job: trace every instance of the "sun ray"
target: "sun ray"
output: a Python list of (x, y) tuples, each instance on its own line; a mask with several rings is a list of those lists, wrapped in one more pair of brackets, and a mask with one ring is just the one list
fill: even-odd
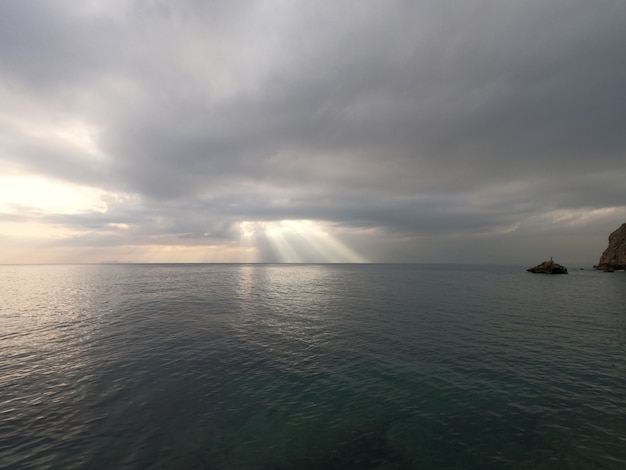
[(239, 224), (240, 236), (240, 247), (256, 247), (260, 259), (269, 259), (280, 262), (288, 263), (311, 262), (337, 262), (360, 263), (367, 262), (367, 259), (346, 245), (336, 237), (330, 234), (322, 222), (307, 220), (288, 220), (275, 221), (244, 221)]
[(293, 245), (291, 240), (292, 236), (286, 236), (286, 231), (285, 227), (275, 226), (277, 227), (271, 227), (265, 231), (265, 235), (269, 244), (278, 258), (278, 261), (282, 263), (298, 263), (303, 261), (298, 252)]

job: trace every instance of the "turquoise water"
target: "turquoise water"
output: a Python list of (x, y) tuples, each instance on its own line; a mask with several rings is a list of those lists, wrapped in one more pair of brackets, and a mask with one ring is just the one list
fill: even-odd
[(533, 275), (518, 267), (402, 265), (89, 265), (81, 266), (0, 266), (0, 468), (171, 468), (249, 469), (577, 468), (626, 468), (626, 274), (573, 270), (566, 276)]

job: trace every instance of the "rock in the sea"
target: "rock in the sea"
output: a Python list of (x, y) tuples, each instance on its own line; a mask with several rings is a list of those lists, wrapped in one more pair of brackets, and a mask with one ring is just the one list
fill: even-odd
[(567, 268), (557, 263), (556, 264), (551, 258), (549, 261), (545, 261), (536, 266), (532, 268), (526, 270), (533, 273), (556, 274), (567, 274), (568, 272)]
[(600, 263), (602, 264), (594, 265), (594, 269), (599, 270), (606, 272), (614, 272), (615, 269), (614, 268), (611, 264), (605, 263)]
[(611, 272), (614, 270), (626, 269), (626, 223), (624, 223), (616, 230), (610, 234), (608, 240), (609, 244), (601, 256), (598, 265), (593, 266), (596, 269)]

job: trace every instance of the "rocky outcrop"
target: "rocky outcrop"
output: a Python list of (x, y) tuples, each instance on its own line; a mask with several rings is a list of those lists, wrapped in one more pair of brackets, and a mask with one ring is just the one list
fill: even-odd
[(611, 265), (606, 263), (602, 263), (600, 264), (592, 266), (595, 268), (593, 269), (600, 270), (606, 272), (614, 272), (615, 268)]
[(567, 274), (568, 272), (567, 268), (559, 264), (554, 262), (551, 257), (550, 261), (545, 261), (536, 266), (532, 268), (527, 269), (528, 272), (536, 273), (551, 274)]
[(616, 230), (609, 235), (608, 242), (608, 246), (601, 256), (598, 265), (593, 266), (596, 269), (607, 271), (626, 269), (626, 223)]

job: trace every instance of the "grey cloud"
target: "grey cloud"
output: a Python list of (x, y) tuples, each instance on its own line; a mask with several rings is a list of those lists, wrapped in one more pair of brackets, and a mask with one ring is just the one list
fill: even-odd
[(97, 142), (107, 159), (93, 163), (67, 149), (45, 147), (5, 131), (2, 145), (23, 166), (44, 175), (139, 195), (142, 203), (130, 213), (72, 217), (57, 222), (106, 229), (108, 223), (132, 223), (135, 236), (161, 233), (187, 240), (210, 238), (229, 240), (241, 220), (313, 219), (327, 221), (338, 227), (367, 229), (414, 238), (454, 233), (481, 234), (517, 227), (530, 230), (535, 216), (557, 210), (584, 211), (624, 206), (625, 103), (626, 66), (622, 58), (626, 35), (622, 22), (626, 5), (620, 1), (480, 2), (303, 2), (272, 11), (260, 1), (245, 8), (229, 2), (154, 2), (112, 3), (100, 13), (72, 8), (69, 3), (7, 2), (1, 6), (0, 58), (5, 86), (36, 97), (43, 113), (53, 116), (62, 109), (98, 127)]

